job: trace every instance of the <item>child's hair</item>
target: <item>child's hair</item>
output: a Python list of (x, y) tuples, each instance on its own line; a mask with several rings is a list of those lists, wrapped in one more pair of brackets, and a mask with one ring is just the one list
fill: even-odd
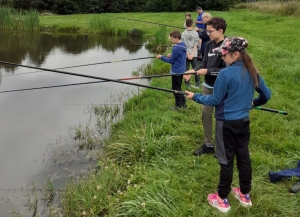
[(181, 33), (179, 31), (175, 30), (173, 31), (168, 35), (171, 37), (181, 39)]
[(221, 29), (223, 30), (223, 34), (225, 33), (227, 25), (225, 20), (222, 18), (217, 17), (213, 17), (213, 18), (209, 20), (206, 24), (209, 25), (213, 26), (213, 28), (215, 28), (217, 30)]
[(257, 89), (259, 82), (259, 72), (254, 65), (254, 64), (251, 58), (245, 50), (241, 50), (243, 51), (240, 51), (241, 59), (242, 60), (244, 65), (248, 70), (249, 71), (251, 76), (253, 80), (254, 85)]
[(189, 13), (190, 14), (186, 14), (185, 16), (191, 18), (191, 14)]
[(187, 19), (186, 22), (186, 27), (192, 27), (193, 25), (193, 20), (191, 19)]

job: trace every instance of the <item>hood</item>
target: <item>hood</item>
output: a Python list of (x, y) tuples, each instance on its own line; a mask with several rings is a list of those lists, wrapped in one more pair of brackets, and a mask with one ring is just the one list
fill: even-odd
[(175, 48), (179, 51), (183, 53), (186, 53), (186, 44), (183, 42), (179, 42), (181, 43), (175, 44), (177, 45), (173, 47)]

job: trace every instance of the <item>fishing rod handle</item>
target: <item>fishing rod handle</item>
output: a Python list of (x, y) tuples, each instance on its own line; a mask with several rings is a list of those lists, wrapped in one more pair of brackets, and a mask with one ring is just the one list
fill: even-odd
[(287, 115), (288, 115), (288, 112), (279, 110), (271, 109), (258, 106), (253, 106), (252, 108), (260, 110), (267, 111), (280, 114)]

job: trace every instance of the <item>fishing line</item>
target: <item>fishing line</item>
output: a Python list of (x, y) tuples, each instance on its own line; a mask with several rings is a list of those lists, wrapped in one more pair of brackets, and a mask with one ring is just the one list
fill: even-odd
[(151, 86), (140, 84), (128, 82), (123, 81), (119, 80), (112, 79), (101, 77), (89, 75), (78, 74), (70, 72), (56, 70), (44, 68), (30, 66), (24, 65), (8, 62), (0, 61), (0, 63), (8, 65), (10, 65), (28, 68), (53, 72), (61, 74), (72, 75), (76, 76), (81, 77), (91, 78), (101, 80), (108, 81), (125, 84), (142, 87), (158, 90), (169, 92), (177, 94), (189, 95), (186, 93), (181, 91), (173, 90), (165, 88), (155, 87), (156, 86)]
[[(18, 92), (26, 91), (31, 90), (46, 89), (60, 87), (74, 86), (78, 85), (91, 84), (107, 82), (110, 82), (108, 81), (96, 81), (92, 82), (88, 82), (76, 83), (60, 85), (47, 86), (41, 87), (29, 88), (19, 89), (3, 91), (0, 91), (0, 93)], [(125, 80), (144, 79), (147, 78), (147, 79), (163, 77), (170, 76), (174, 75), (175, 74), (163, 74), (161, 75), (142, 76), (136, 76), (127, 78), (115, 79), (120, 81)], [(195, 72), (190, 73), (176, 74), (176, 75), (191, 74), (195, 74)]]
[[(137, 60), (147, 59), (156, 58), (154, 57), (144, 57), (140, 58), (137, 58), (121, 60), (116, 60), (104, 62), (100, 62), (96, 63), (86, 64), (71, 66), (59, 68), (55, 68), (58, 69), (63, 69), (74, 68), (86, 66), (96, 65), (112, 63), (121, 62)], [(10, 75), (1, 76), (4, 77), (15, 76), (29, 74), (41, 72), (43, 72), (42, 70), (38, 70), (38, 71), (29, 72), (25, 73), (22, 73)]]
[[(117, 18), (121, 19), (130, 20), (134, 21), (147, 23), (159, 25), (164, 26), (177, 28), (182, 29), (186, 29), (184, 27), (180, 27), (171, 25), (163, 24), (152, 22), (140, 20), (130, 19), (131, 18), (117, 17), (111, 17), (113, 18)], [(109, 15), (108, 17), (110, 17)]]

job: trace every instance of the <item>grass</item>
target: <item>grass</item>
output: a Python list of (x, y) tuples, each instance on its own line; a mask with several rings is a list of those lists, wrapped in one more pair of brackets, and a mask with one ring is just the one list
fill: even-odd
[(20, 32), (21, 31), (38, 31), (40, 26), (39, 25), (39, 16), (38, 12), (33, 10), (31, 11), (17, 11), (17, 10), (6, 7), (0, 7), (0, 29), (3, 30), (12, 30)]
[[(203, 143), (203, 131), (201, 123), (201, 106), (192, 101), (188, 101), (188, 109), (175, 112), (168, 109), (174, 102), (172, 94), (148, 89), (141, 94), (134, 96), (125, 105), (123, 118), (113, 125), (109, 138), (105, 143), (97, 166), (99, 170), (80, 180), (68, 183), (62, 202), (62, 210), (63, 216), (190, 216), (198, 217), (213, 216), (221, 216), (219, 212), (208, 205), (206, 198), (207, 194), (215, 191), (218, 183), (219, 166), (216, 159), (211, 154), (195, 158), (192, 154), (193, 150)], [(297, 46), (300, 42), (299, 35), (299, 17), (287, 17), (245, 10), (235, 10), (228, 12), (211, 12), (213, 16), (224, 17), (228, 24), (227, 36), (235, 35), (245, 37), (249, 43), (248, 51), (265, 79), (267, 84), (272, 89), (272, 99), (265, 107), (288, 111), (290, 115), (286, 116), (257, 110), (251, 111), (251, 135), (250, 148), (253, 170), (253, 189), (251, 193), (253, 207), (249, 209), (243, 207), (229, 194), (229, 200), (233, 209), (226, 216), (234, 217), (247, 216), (283, 216), (288, 217), (299, 216), (300, 210), (299, 206), (300, 195), (289, 195), (288, 189), (296, 179), (283, 181), (275, 184), (269, 182), (268, 171), (277, 171), (295, 167), (300, 157), (299, 151), (300, 121), (299, 102), (300, 66), (298, 62), (300, 50)], [(129, 16), (135, 19), (139, 18), (155, 22), (162, 21), (182, 25), (182, 16), (177, 13), (160, 13), (153, 15), (136, 13)], [(163, 74), (168, 73), (170, 65), (154, 59), (151, 67), (147, 65), (143, 67), (147, 74)], [(170, 88), (171, 84), (170, 78), (161, 78), (152, 80), (151, 85), (161, 87)], [(235, 169), (233, 186), (238, 186), (238, 175)], [(120, 21), (117, 25), (127, 25)], [(95, 112), (95, 118), (100, 117)]]
[(300, 2), (298, 1), (283, 1), (279, 2), (264, 1), (256, 1), (258, 2), (245, 3), (241, 3), (236, 5), (235, 8), (238, 9), (248, 9), (258, 11), (265, 13), (268, 12), (266, 13), (276, 14), (284, 16), (290, 16), (294, 15), (299, 17), (300, 15)]

